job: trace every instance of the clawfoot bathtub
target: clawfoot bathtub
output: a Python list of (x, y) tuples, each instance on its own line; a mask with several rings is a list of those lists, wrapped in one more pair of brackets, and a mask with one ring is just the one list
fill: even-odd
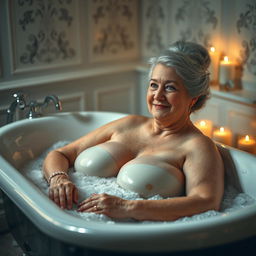
[[(135, 222), (127, 223), (117, 222), (111, 225), (103, 222), (89, 221), (71, 215), (57, 207), (41, 190), (20, 172), (23, 165), (35, 159), (55, 142), (66, 140), (70, 141), (83, 135), (87, 132), (105, 123), (123, 116), (124, 114), (104, 112), (78, 112), (76, 113), (63, 113), (31, 120), (23, 120), (5, 126), (0, 129), (0, 187), (4, 195), (4, 204), (7, 220), (11, 231), (19, 244), (28, 255), (86, 255), (90, 252), (106, 252), (144, 253), (152, 252), (171, 253), (179, 251), (197, 250), (204, 248), (214, 247), (252, 237), (256, 235), (256, 203), (229, 213), (198, 221), (182, 222), (142, 222)], [(230, 148), (219, 146), (225, 163), (226, 175), (226, 181), (232, 184), (242, 192), (256, 198), (256, 160), (255, 156)]]

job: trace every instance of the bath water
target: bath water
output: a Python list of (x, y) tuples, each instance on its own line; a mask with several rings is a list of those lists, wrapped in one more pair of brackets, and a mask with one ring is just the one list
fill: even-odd
[[(116, 182), (116, 177), (106, 178), (102, 178), (94, 176), (85, 176), (82, 174), (76, 172), (71, 168), (69, 171), (70, 180), (77, 186), (79, 193), (79, 202), (90, 196), (92, 193), (105, 193), (123, 198), (129, 200), (143, 200), (137, 193), (123, 189)], [(212, 210), (208, 211), (188, 217), (183, 217), (173, 222), (198, 221), (208, 218), (226, 215), (231, 212), (248, 206), (255, 203), (256, 200), (247, 194), (241, 193), (234, 187), (230, 184), (226, 184), (225, 190), (221, 206), (220, 211), (216, 211)], [(22, 171), (26, 177), (30, 179), (44, 194), (48, 195), (48, 185), (42, 174), (42, 167), (44, 159), (49, 151), (63, 146), (70, 142), (66, 141), (59, 141), (46, 150), (42, 155), (24, 167)], [(77, 212), (75, 208), (71, 210), (64, 210), (68, 213), (78, 217), (89, 221), (92, 220), (113, 224), (120, 221), (116, 219), (112, 219), (102, 214), (86, 213)], [(147, 200), (153, 200), (162, 199), (162, 196), (156, 195)], [(121, 220), (123, 222), (133, 222), (135, 220), (127, 219), (125, 220)], [(154, 221), (143, 221), (149, 223)]]

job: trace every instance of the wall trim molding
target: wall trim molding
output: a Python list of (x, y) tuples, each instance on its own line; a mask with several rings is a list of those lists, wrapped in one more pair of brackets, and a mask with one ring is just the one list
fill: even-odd
[(72, 71), (61, 73), (49, 75), (44, 75), (40, 76), (21, 79), (17, 79), (9, 81), (0, 82), (0, 91), (12, 89), (34, 86), (32, 87), (50, 83), (68, 81), (80, 79), (96, 77), (97, 76), (101, 76), (120, 73), (125, 72), (139, 71), (142, 65), (141, 63), (137, 62), (131, 62), (123, 64), (112, 65), (101, 67), (90, 68), (76, 71)]

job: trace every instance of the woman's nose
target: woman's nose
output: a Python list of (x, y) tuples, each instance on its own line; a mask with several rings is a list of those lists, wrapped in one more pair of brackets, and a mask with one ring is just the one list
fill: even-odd
[(154, 98), (155, 99), (157, 100), (164, 99), (165, 95), (164, 96), (164, 92), (160, 87), (159, 89), (155, 91)]

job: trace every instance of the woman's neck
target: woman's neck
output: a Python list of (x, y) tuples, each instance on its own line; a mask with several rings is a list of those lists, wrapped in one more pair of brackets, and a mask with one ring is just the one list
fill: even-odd
[(189, 117), (185, 119), (183, 119), (173, 123), (167, 122), (162, 121), (154, 118), (152, 120), (152, 130), (153, 134), (158, 135), (168, 136), (169, 135), (177, 135), (183, 133), (192, 127), (192, 123)]

